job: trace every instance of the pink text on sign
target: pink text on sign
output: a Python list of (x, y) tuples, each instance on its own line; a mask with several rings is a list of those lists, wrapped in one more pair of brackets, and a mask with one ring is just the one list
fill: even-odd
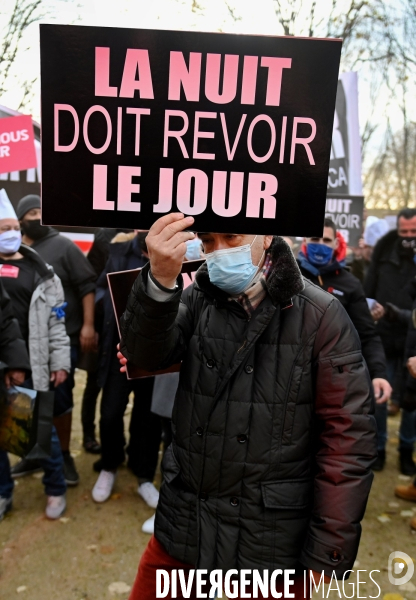
[(34, 134), (31, 116), (25, 115), (10, 117), (0, 119), (0, 173), (6, 173), (14, 171), (20, 171), (38, 167), (34, 141)]

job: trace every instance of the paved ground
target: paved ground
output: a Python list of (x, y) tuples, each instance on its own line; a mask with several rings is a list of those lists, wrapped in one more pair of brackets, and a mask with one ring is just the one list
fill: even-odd
[[(112, 498), (104, 505), (96, 505), (90, 498), (96, 475), (92, 470), (92, 464), (97, 458), (82, 451), (79, 417), (80, 401), (84, 380), (84, 372), (77, 372), (75, 419), (72, 448), (81, 477), (80, 485), (68, 491), (68, 509), (64, 518), (57, 522), (50, 522), (43, 515), (45, 500), (40, 478), (36, 475), (19, 480), (14, 493), (14, 509), (0, 525), (0, 600), (106, 600), (115, 599), (126, 600), (135, 575), (139, 558), (149, 538), (141, 532), (141, 524), (153, 513), (137, 494), (137, 484), (133, 475), (125, 468), (120, 469)], [(364, 598), (372, 596), (387, 600), (416, 599), (416, 573), (404, 590), (388, 582), (387, 564), (390, 553), (397, 550), (405, 552), (416, 560), (416, 535), (410, 532), (408, 511), (416, 511), (416, 505), (395, 499), (393, 492), (394, 486), (404, 481), (397, 471), (397, 430), (400, 421), (396, 418), (389, 421), (390, 436), (388, 450), (388, 464), (385, 470), (376, 476), (364, 521), (362, 538), (356, 568), (362, 570), (358, 577), (363, 582), (357, 590), (357, 572), (353, 573), (351, 581), (355, 582), (355, 590), (347, 584), (340, 597)], [(368, 577), (371, 569), (377, 569), (381, 572), (372, 574), (381, 589), (381, 593)], [(340, 598), (336, 589), (324, 595), (329, 598)]]

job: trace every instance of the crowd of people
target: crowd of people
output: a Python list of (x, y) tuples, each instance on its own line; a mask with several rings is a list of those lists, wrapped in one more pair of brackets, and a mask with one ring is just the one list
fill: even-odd
[[(12, 507), (13, 479), (43, 470), (47, 518), (58, 519), (66, 509), (66, 487), (78, 485), (79, 475), (70, 451), (75, 368), (88, 370), (82, 402), (83, 448), (99, 457), (93, 466), (98, 475), (91, 496), (96, 503), (106, 502), (114, 488), (118, 468), (125, 460), (138, 482), (138, 496), (158, 513), (143, 524), (143, 532), (158, 532), (147, 552), (149, 561), (165, 550), (182, 565), (194, 564), (197, 554), (211, 568), (220, 553), (226, 564), (236, 552), (241, 563), (256, 560), (249, 550), (257, 525), (238, 546), (232, 529), (217, 527), (217, 542), (196, 551), (189, 530), (195, 520), (192, 495), (196, 489), (205, 511), (202, 529), (207, 528), (213, 513), (207, 510), (210, 487), (225, 485), (216, 479), (226, 461), (230, 463), (227, 488), (232, 510), (240, 504), (239, 482), (247, 480), (246, 496), (258, 502), (247, 471), (276, 468), (265, 458), (267, 434), (249, 430), (256, 417), (266, 427), (268, 418), (280, 424), (267, 443), (287, 450), (282, 459), (286, 479), (291, 476), (290, 466), (302, 450), (291, 455), (292, 440), (311, 445), (307, 427), (312, 401), (319, 421), (319, 402), (332, 393), (334, 377), (312, 375), (307, 347), (315, 349), (321, 365), (329, 359), (340, 377), (346, 372), (353, 383), (338, 383), (343, 406), (360, 432), (360, 419), (374, 412), (377, 444), (375, 456), (364, 431), (361, 450), (373, 472), (381, 471), (386, 463), (387, 415), (401, 412), (398, 466), (402, 474), (416, 476), (413, 454), (416, 430), (416, 209), (404, 209), (397, 215), (397, 227), (391, 231), (385, 220), (368, 217), (359, 247), (350, 250), (331, 219), (325, 219), (322, 237), (306, 238), (294, 255), (282, 237), (203, 233), (196, 235), (184, 230), (192, 224), (169, 215), (170, 238), (162, 217), (148, 232), (99, 229), (88, 256), (55, 229), (41, 225), (39, 195), (22, 197), (15, 210), (3, 191), (0, 196), (0, 360), (6, 364), (3, 385), (55, 391), (50, 458), (38, 461), (23, 457), (11, 468), (7, 453), (0, 450), (0, 520)], [(123, 320), (121, 353), (115, 350), (120, 340), (106, 274), (143, 267), (143, 271), (133, 288)], [(180, 379), (178, 373), (127, 379), (124, 372), (126, 357), (152, 372), (183, 360)], [(197, 274), (197, 285), (184, 292), (181, 303), (180, 262), (205, 256), (206, 263)], [(164, 505), (154, 482), (161, 442), (164, 449)], [(216, 439), (224, 435), (236, 440), (240, 448), (223, 452), (228, 458), (217, 458)], [(284, 423), (280, 423), (280, 398), (270, 410), (269, 400), (263, 402), (264, 386), (285, 397)], [(413, 484), (395, 488), (396, 496), (416, 502), (416, 478)], [(262, 490), (266, 508), (285, 493), (271, 486)], [(123, 416), (131, 393), (134, 397), (127, 446)], [(349, 385), (361, 396), (365, 410), (348, 407)], [(248, 363), (233, 367), (253, 343), (257, 350)], [(144, 599), (145, 562), (136, 592)], [(100, 391), (99, 441), (96, 435), (95, 414)], [(202, 442), (208, 460), (202, 472), (199, 462)], [(343, 562), (334, 548), (334, 562), (347, 567), (354, 551)], [(252, 442), (248, 459), (246, 441), (257, 439), (258, 452)], [(313, 380), (321, 395), (308, 395)], [(179, 466), (185, 482), (182, 489), (176, 478)], [(294, 540), (304, 533), (304, 525), (291, 534)], [(253, 510), (250, 520), (254, 525), (261, 517)], [(317, 527), (311, 538), (327, 535)], [(362, 364), (367, 366), (371, 381), (367, 383)], [(300, 476), (307, 471), (306, 463), (295, 472)], [(323, 323), (330, 309), (333, 322)], [(280, 325), (272, 314), (278, 306)], [(299, 486), (299, 498), (309, 493)], [(210, 408), (211, 400), (226, 397)], [(230, 423), (224, 434), (222, 419)], [(373, 391), (372, 403), (364, 388)], [(245, 395), (260, 398), (253, 404)], [(361, 481), (368, 480), (364, 466)], [(210, 418), (212, 432), (205, 432)], [(285, 557), (296, 551), (287, 547)], [(279, 351), (268, 353), (275, 343)], [(304, 559), (314, 565), (306, 551)], [(337, 348), (335, 360), (330, 347)], [(360, 350), (366, 362), (360, 364)], [(416, 516), (410, 524), (416, 530)]]
[[(398, 454), (398, 468), (403, 475), (412, 476), (416, 475), (416, 466), (413, 457), (416, 434), (416, 320), (414, 311), (416, 306), (416, 209), (405, 208), (397, 214), (397, 227), (391, 231), (386, 220), (373, 217), (367, 217), (362, 238), (357, 248), (348, 249), (343, 238), (330, 219), (325, 219), (323, 238), (306, 239), (298, 255), (298, 261), (303, 275), (339, 299), (346, 310), (359, 335), (363, 353), (372, 380), (375, 398), (375, 415), (377, 426), (377, 456), (371, 468), (376, 472), (384, 470), (386, 461), (387, 415), (395, 415), (400, 411), (400, 424)], [(416, 482), (409, 486), (396, 486), (395, 493), (398, 497), (416, 502)], [(416, 519), (412, 518), (411, 527), (416, 530)]]
[[(11, 325), (5, 318), (4, 327), (20, 331), (9, 350), (4, 343), (4, 356), (0, 357), (10, 368), (6, 375), (9, 386), (17, 384), (40, 391), (54, 390), (54, 399), (51, 456), (48, 460), (34, 460), (23, 457), (11, 467), (7, 453), (0, 451), (0, 520), (12, 508), (13, 479), (44, 471), (43, 481), (47, 498), (46, 516), (51, 519), (58, 519), (66, 509), (66, 487), (78, 485), (79, 476), (70, 448), (73, 405), (74, 372), (77, 367), (88, 371), (82, 400), (81, 417), (84, 451), (101, 456), (92, 466), (99, 475), (91, 495), (95, 502), (105, 502), (112, 493), (118, 467), (127, 459), (127, 465), (138, 480), (138, 493), (150, 507), (157, 508), (159, 493), (154, 484), (160, 444), (165, 448), (170, 444), (172, 407), (179, 376), (175, 373), (158, 376), (128, 380), (120, 370), (116, 349), (119, 337), (106, 273), (143, 267), (147, 262), (146, 233), (111, 229), (99, 229), (86, 257), (73, 242), (52, 228), (40, 224), (40, 196), (32, 195), (22, 198), (15, 211), (4, 191), (0, 197), (0, 294), (15, 319)], [(129, 441), (126, 445), (123, 417), (132, 391), (134, 400), (129, 429)], [(201, 257), (200, 243), (190, 242), (187, 260)], [(99, 442), (96, 435), (96, 410), (100, 392)], [(153, 533), (154, 516), (143, 524), (143, 531)], [(14, 349), (19, 340), (19, 353)], [(16, 359), (20, 369), (14, 369)], [(17, 355), (12, 359), (10, 355), (12, 351)]]

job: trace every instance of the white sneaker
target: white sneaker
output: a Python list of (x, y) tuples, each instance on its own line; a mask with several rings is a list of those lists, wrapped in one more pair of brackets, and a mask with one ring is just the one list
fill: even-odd
[(55, 520), (61, 517), (65, 511), (66, 507), (66, 499), (64, 494), (60, 496), (47, 496), (47, 505), (45, 511), (46, 517), (49, 519)]
[(143, 533), (152, 534), (154, 533), (155, 513), (154, 515), (145, 521), (142, 526), (142, 531)]
[(156, 508), (158, 503), (159, 497), (159, 493), (155, 486), (150, 482), (146, 482), (138, 485), (138, 493), (148, 505), (152, 508)]
[(95, 502), (100, 503), (105, 502), (111, 495), (115, 480), (116, 476), (116, 472), (111, 471), (101, 470), (100, 474), (96, 482), (92, 491), (92, 497)]

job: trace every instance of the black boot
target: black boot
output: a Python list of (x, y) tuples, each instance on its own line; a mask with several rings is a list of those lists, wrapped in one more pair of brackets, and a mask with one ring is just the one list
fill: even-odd
[(101, 446), (94, 437), (84, 437), (83, 444), (84, 449), (89, 453), (94, 454), (100, 454), (101, 452)]
[(79, 475), (76, 469), (75, 463), (69, 451), (64, 452), (62, 453), (63, 457), (63, 467), (64, 477), (66, 482), (68, 486), (74, 486), (78, 485), (79, 481)]
[(373, 471), (378, 472), (383, 470), (385, 465), (386, 457), (386, 451), (384, 450), (378, 450), (377, 457), (374, 462), (371, 468), (372, 468)]
[(404, 475), (411, 476), (416, 473), (416, 466), (413, 460), (413, 453), (412, 449), (408, 448), (399, 448), (399, 462), (400, 472)]

